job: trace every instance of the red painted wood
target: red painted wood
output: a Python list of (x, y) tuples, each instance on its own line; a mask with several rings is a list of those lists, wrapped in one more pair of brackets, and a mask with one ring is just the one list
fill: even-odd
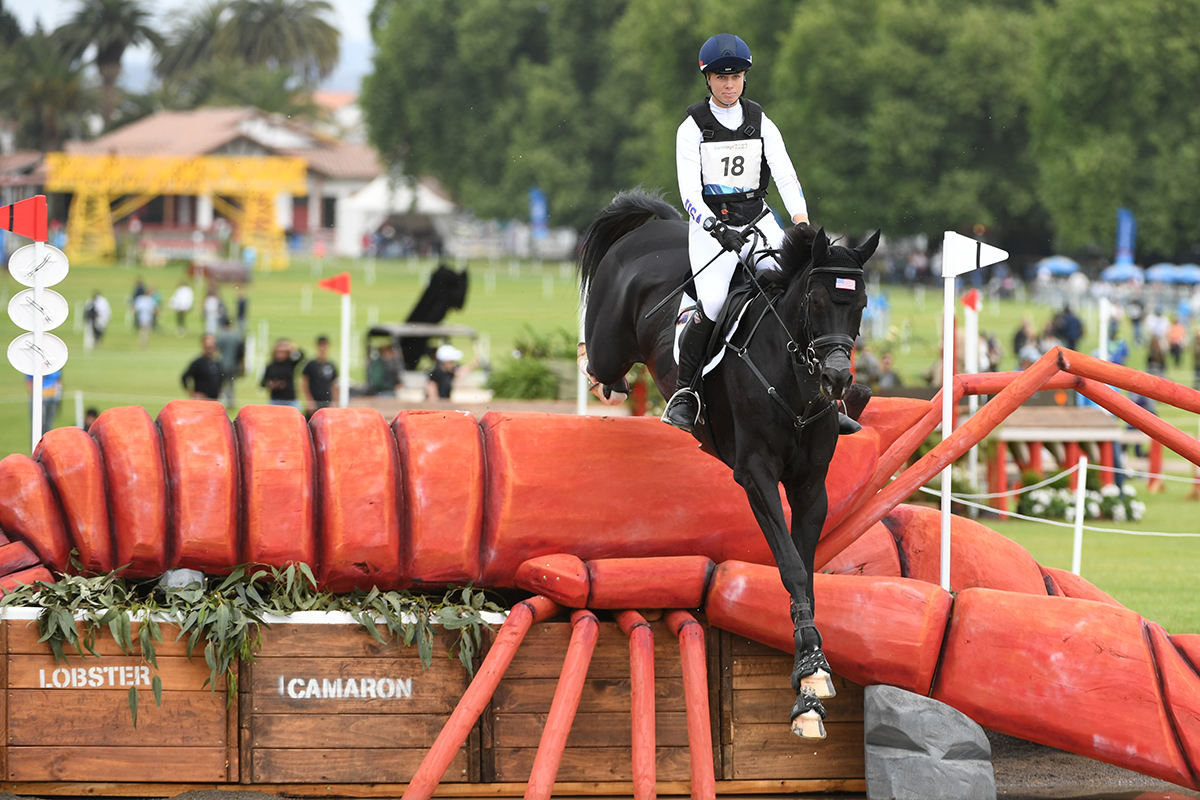
[(245, 561), (282, 567), (291, 562), (303, 562), (316, 567), (316, 539), (314, 515), (314, 457), (309, 429), (302, 414), (291, 406), (248, 405), (241, 408), (234, 423), (238, 446), (244, 510), (244, 539), (241, 556)]
[(587, 673), (599, 634), (599, 624), (594, 614), (586, 610), (576, 610), (572, 616), (572, 634), (527, 785), (525, 800), (550, 800), (568, 736), (577, 711)]
[(430, 800), (449, 765), (457, 755), (484, 709), (490, 702), (497, 686), (507, 670), (517, 650), (531, 626), (552, 616), (558, 611), (558, 605), (543, 597), (536, 596), (513, 606), (475, 676), (423, 760), (403, 794), (402, 800)]
[[(937, 585), (901, 578), (817, 574), (813, 577), (816, 602), (815, 621), (823, 636), (823, 648), (835, 673), (862, 685), (885, 683), (926, 695), (935, 672), (952, 598)], [(792, 654), (794, 643), (788, 596), (774, 567), (732, 562), (717, 565), (704, 609), (710, 624)]]
[(631, 609), (615, 613), (615, 619), (629, 638), (630, 660), (631, 730), (631, 755), (634, 800), (653, 800), (656, 796), (656, 735), (653, 630), (641, 614)]
[(39, 558), (53, 569), (60, 572), (68, 568), (71, 548), (57, 502), (45, 473), (40, 465), (28, 456), (13, 453), (0, 461), (0, 526), (9, 536), (25, 543), (38, 554)]
[(47, 432), (40, 441), (35, 455), (52, 483), (61, 503), (68, 537), (77, 551), (79, 560), (86, 571), (98, 573), (108, 572), (114, 568), (114, 545), (109, 522), (103, 467), (99, 449), (94, 439), (81, 429), (67, 425)]
[[(490, 586), (510, 586), (518, 566), (527, 559), (564, 551), (564, 532), (571, 531), (571, 552), (585, 560), (619, 554), (630, 557), (703, 554), (717, 562), (733, 558), (769, 564), (771, 554), (751, 512), (743, 490), (733, 481), (731, 471), (717, 460), (700, 452), (689, 436), (653, 418), (622, 419), (545, 414), (514, 414), (491, 412), (480, 421), (487, 460), (483, 544), (484, 561), (482, 582)], [(616, 523), (605, 521), (618, 508)]]
[(382, 589), (402, 588), (408, 584), (407, 575), (401, 564), (399, 469), (394, 436), (379, 412), (373, 409), (322, 409), (313, 415), (310, 424), (313, 435), (319, 501), (317, 505), (320, 524), (318, 578), (324, 588), (335, 593), (376, 586)]
[(1035, 730), (1039, 742), (1186, 786), (1194, 785), (1166, 712), (1141, 617), (1131, 611), (1095, 602), (970, 588), (958, 594), (933, 697), (956, 708), (986, 728), (1028, 739)]
[(679, 638), (689, 747), (691, 794), (692, 800), (708, 800), (715, 797), (715, 775), (708, 696), (708, 680), (703, 629), (690, 614), (681, 610), (671, 610), (664, 617), (669, 630)]
[(156, 418), (161, 432), (167, 468), (167, 484), (172, 510), (169, 527), (174, 557), (173, 566), (214, 574), (227, 573), (240, 562), (238, 513), (239, 495), (238, 457), (232, 428), (223, 405), (215, 401), (177, 400), (167, 404)]
[[(988, 470), (988, 484), (993, 493), (1003, 493), (1008, 491), (1007, 460), (1008, 454), (1008, 447), (1003, 443), (997, 443), (992, 457), (989, 461)], [(997, 509), (1001, 520), (1008, 520), (1008, 496), (1004, 495), (993, 499), (993, 507)]]
[[(1161, 679), (1165, 707), (1173, 723), (1193, 776), (1200, 775), (1200, 676), (1185, 659), (1162, 627), (1155, 623), (1147, 622), (1146, 628), (1153, 650), (1156, 665)], [(1200, 788), (1200, 783), (1192, 782), (1192, 788)]]
[[(1063, 470), (1077, 465), (1082, 454), (1082, 449), (1079, 443), (1075, 442), (1067, 442), (1064, 447), (1065, 457), (1065, 463), (1060, 466)], [(1070, 489), (1074, 491), (1078, 484), (1078, 472), (1076, 471), (1069, 476), (1068, 483)]]
[(1170, 637), (1172, 642), (1179, 651), (1190, 664), (1194, 670), (1200, 673), (1200, 634), (1175, 634)]
[(21, 585), (28, 585), (38, 581), (49, 583), (54, 583), (54, 576), (43, 566), (37, 566), (0, 578), (0, 591), (6, 594)]
[(638, 559), (597, 559), (586, 562), (592, 591), (587, 607), (597, 609), (654, 608), (682, 608), (693, 609), (702, 606), (706, 588), (714, 566), (712, 561), (703, 556), (680, 556)]
[[(972, 519), (951, 515), (951, 558), (950, 575), (952, 591), (981, 587), (1033, 594), (1047, 594), (1039, 565), (1025, 549), (1011, 540)], [(939, 509), (902, 504), (890, 511), (884, 521), (897, 540), (906, 569), (905, 577), (940, 585), (941, 522)]]
[(157, 576), (167, 569), (172, 555), (167, 534), (167, 493), (162, 446), (158, 429), (141, 406), (109, 408), (101, 413), (88, 432), (96, 439), (102, 454), (109, 501), (110, 518), (115, 544), (117, 566), (129, 565), (123, 575), (137, 578)]
[[(1014, 380), (1021, 375), (1021, 372), (993, 372), (991, 373), (961, 374), (955, 376), (956, 381), (961, 382), (965, 395), (992, 395), (1000, 393)], [(1042, 388), (1045, 390), (1062, 390), (1075, 388), (1076, 382), (1075, 376), (1067, 374), (1060, 374), (1049, 378)]]
[(930, 401), (909, 398), (891, 397), (872, 397), (857, 421), (865, 428), (872, 430), (879, 436), (879, 452), (885, 452), (898, 438), (920, 422), (932, 410)]
[(825, 567), (826, 572), (845, 575), (864, 575), (902, 577), (898, 547), (892, 534), (882, 522), (877, 522), (863, 535), (831, 560)]
[[(865, 428), (858, 434), (840, 437), (833, 457), (829, 465), (826, 482), (828, 509), (823, 531), (830, 530), (854, 509), (867, 490), (867, 485), (875, 469), (881, 451), (880, 438), (876, 431)], [(784, 496), (784, 504), (787, 509), (790, 525), (790, 510)]]
[(1099, 472), (1100, 481), (1102, 486), (1115, 484), (1115, 474), (1111, 471), (1114, 467), (1114, 444), (1111, 442), (1099, 442), (1100, 458), (1100, 465), (1105, 468)]
[[(993, 429), (1044, 384), (1058, 370), (1055, 348), (1022, 373), (1002, 392), (987, 403), (969, 420), (916, 463), (861, 506), (835, 529), (824, 536), (818, 545), (815, 559), (817, 569), (822, 569), (828, 561), (932, 477), (951, 464), (990, 433)], [(871, 485), (878, 481), (882, 469), (895, 448), (906, 440), (903, 436), (881, 461)], [(955, 393), (961, 390), (961, 384), (957, 383)]]
[(1174, 451), (1196, 464), (1200, 464), (1200, 442), (1171, 425), (1107, 386), (1091, 380), (1080, 380), (1079, 392), (1117, 416), (1151, 436), (1154, 441), (1164, 444)]
[(0, 546), (0, 576), (6, 576), (40, 564), (40, 560), (35, 552), (22, 542), (13, 542)]
[(515, 579), (515, 585), (532, 593), (546, 596), (561, 605), (571, 608), (587, 607), (590, 590), (590, 581), (587, 568), (582, 560), (575, 556), (567, 554), (552, 554), (527, 560), (518, 568)]
[(1080, 353), (1056, 348), (1063, 354), (1063, 370), (1078, 376), (1091, 379), (1093, 383), (1121, 388), (1200, 415), (1200, 392), (1162, 377), (1102, 360)]
[(482, 531), (484, 468), (482, 445), (478, 424), (473, 415), (462, 411), (401, 411), (391, 424), (397, 443), (403, 486), (404, 529), (406, 533), (406, 556), (412, 581), (417, 585), (438, 586), (476, 582), (480, 572), (480, 539)]
[(1084, 579), (1069, 571), (1050, 567), (1043, 567), (1044, 571), (1054, 579), (1065, 597), (1105, 603), (1119, 607), (1124, 608), (1123, 604), (1113, 598)]

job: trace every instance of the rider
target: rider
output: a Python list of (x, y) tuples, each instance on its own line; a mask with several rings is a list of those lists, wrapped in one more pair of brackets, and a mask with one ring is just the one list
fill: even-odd
[[(699, 52), (699, 65), (711, 97), (687, 108), (687, 116), (677, 131), (676, 157), (680, 194), (689, 219), (689, 256), (699, 305), (689, 315), (679, 341), (679, 372), (676, 391), (670, 399), (661, 420), (691, 433), (700, 415), (701, 403), (696, 387), (700, 379), (704, 350), (725, 301), (740, 255), (751, 258), (748, 238), (742, 231), (762, 211), (771, 175), (794, 224), (809, 224), (806, 200), (778, 128), (756, 103), (742, 97), (752, 57), (749, 47), (736, 35), (725, 33), (708, 38)], [(767, 240), (759, 245), (777, 250), (785, 234), (771, 213), (756, 224)], [(773, 256), (760, 261), (758, 269), (779, 268)]]

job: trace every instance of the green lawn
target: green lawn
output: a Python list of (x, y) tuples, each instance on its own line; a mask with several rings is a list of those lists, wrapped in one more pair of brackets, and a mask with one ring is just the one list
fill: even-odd
[[(66, 395), (57, 425), (74, 423), (74, 391), (83, 391), (85, 403), (101, 408), (140, 403), (154, 416), (169, 400), (184, 396), (178, 377), (198, 351), (199, 313), (192, 311), (189, 335), (178, 339), (170, 311), (163, 314), (162, 327), (143, 351), (125, 317), (125, 304), (138, 274), (168, 297), (183, 274), (181, 268), (76, 267), (58, 288), (78, 311), (93, 289), (101, 289), (114, 305), (114, 321), (102, 346), (85, 353), (75, 316), (56, 333), (66, 340), (72, 353), (64, 372)], [(378, 260), (373, 285), (367, 285), (362, 262), (328, 260), (318, 272), (310, 261), (298, 258), (287, 272), (257, 274), (248, 289), (251, 332), (271, 340), (288, 336), (310, 351), (314, 337), (324, 332), (334, 338), (333, 355), (338, 359), (339, 296), (314, 288), (318, 278), (349, 269), (354, 279), (355, 329), (360, 334), (373, 321), (403, 321), (419, 296), (432, 261)], [(1200, 539), (1171, 539), (1088, 533), (1084, 545), (1083, 576), (1172, 632), (1200, 631), (1200, 607), (1195, 601), (1194, 576), (1200, 573)], [(465, 310), (451, 313), (446, 321), (474, 326), (487, 339), (491, 361), (498, 364), (509, 357), (513, 340), (525, 323), (542, 332), (576, 329), (576, 286), (570, 264), (517, 262), (470, 262), (471, 285)], [(884, 286), (891, 307), (889, 340), (872, 342), (875, 350), (890, 349), (905, 383), (919, 383), (919, 375), (938, 359), (941, 289)], [(29, 450), (27, 402), (22, 377), (7, 365), (0, 372), (0, 456)], [(1015, 521), (989, 523), (1027, 548), (1043, 565), (1070, 568), (1071, 530)], [(1186, 499), (1188, 486), (1168, 483), (1168, 494), (1147, 497), (1138, 482), (1149, 509), (1143, 522), (1125, 526), (1168, 532), (1195, 532), (1200, 503)], [(988, 302), (980, 315), (980, 331), (996, 331), (1007, 350), (1022, 316), (1028, 314), (1039, 328), (1050, 318), (1054, 309), (1028, 304)], [(263, 402), (266, 396), (251, 376), (240, 380), (238, 402)], [(1163, 408), (1163, 416), (1188, 431), (1196, 429), (1195, 416)], [(21, 287), (0, 271), (0, 299), (4, 304)], [(5, 314), (0, 319), (0, 338), (6, 343), (19, 333)], [(1191, 384), (1190, 362), (1170, 371), (1171, 378)], [(351, 375), (362, 380), (361, 343), (353, 353)], [(1080, 349), (1096, 347), (1094, 323)], [(1002, 367), (1015, 368), (1015, 356), (1008, 352)], [(1131, 365), (1144, 364), (1144, 350), (1132, 356)], [(232, 306), (234, 291), (224, 286), (224, 299)], [(311, 310), (301, 310), (302, 298), (311, 297)]]

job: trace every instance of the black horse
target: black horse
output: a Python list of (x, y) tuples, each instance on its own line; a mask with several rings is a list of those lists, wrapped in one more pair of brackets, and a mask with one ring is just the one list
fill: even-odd
[[(831, 245), (824, 232), (798, 226), (791, 229), (777, 258), (782, 269), (742, 275), (756, 288), (722, 360), (703, 380), (704, 414), (695, 434), (704, 447), (731, 467), (768, 542), (790, 596), (795, 635), (795, 664), (791, 680), (798, 697), (791, 713), (793, 731), (807, 738), (824, 738), (822, 698), (834, 695), (814, 616), (812, 580), (815, 551), (827, 511), (826, 475), (839, 435), (837, 405), (851, 385), (850, 352), (867, 302), (862, 267), (878, 245), (878, 232), (857, 249)], [(679, 301), (670, 296), (689, 275), (686, 224), (675, 209), (655, 195), (635, 190), (618, 195), (588, 228), (580, 254), (581, 297), (586, 306), (585, 331), (587, 369), (593, 379), (609, 388), (620, 386), (633, 363), (646, 363), (665, 398), (675, 392), (678, 369), (672, 352)], [(778, 488), (782, 482), (793, 515), (789, 534)], [(855, 416), (867, 399), (859, 396)]]

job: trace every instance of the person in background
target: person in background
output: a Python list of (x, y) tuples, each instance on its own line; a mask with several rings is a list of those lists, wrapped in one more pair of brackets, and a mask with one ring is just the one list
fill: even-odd
[(302, 387), (307, 407), (307, 415), (310, 416), (320, 409), (330, 407), (332, 400), (332, 387), (339, 374), (335, 365), (328, 360), (329, 338), (321, 334), (316, 340), (317, 357), (307, 362), (302, 372)]
[(880, 359), (880, 369), (878, 379), (878, 388), (881, 390), (888, 390), (902, 387), (903, 383), (899, 375), (894, 371), (893, 364), (893, 355), (889, 352), (885, 352)]
[(1183, 350), (1187, 341), (1187, 330), (1185, 326), (1178, 316), (1174, 316), (1168, 329), (1167, 336), (1169, 351), (1171, 357), (1176, 367), (1180, 367), (1182, 364)]
[(297, 399), (295, 387), (295, 368), (304, 357), (303, 352), (286, 339), (280, 339), (275, 343), (272, 360), (265, 368), (261, 385), (269, 390), (270, 405), (289, 405), (300, 410), (300, 404)]
[(228, 317), (224, 304), (219, 295), (215, 284), (210, 284), (208, 291), (202, 306), (204, 321), (205, 333), (214, 334), (219, 330), (221, 317)]
[(192, 288), (185, 280), (181, 280), (168, 301), (168, 307), (175, 312), (177, 336), (182, 337), (186, 332), (186, 317), (194, 305), (194, 293)]
[(84, 312), (86, 322), (92, 327), (93, 344), (99, 344), (112, 318), (112, 310), (109, 302), (98, 289), (94, 291), (90, 299), (86, 302)]
[(458, 365), (463, 356), (461, 351), (449, 344), (440, 345), (435, 354), (435, 364), (433, 369), (429, 374), (429, 380), (426, 386), (426, 396), (429, 401), (450, 399), (454, 382), (459, 376), (467, 373), (471, 367)]
[(144, 291), (137, 295), (133, 302), (133, 311), (136, 327), (138, 331), (140, 346), (144, 349), (148, 347), (150, 334), (153, 328), (157, 311), (157, 306), (151, 293)]
[(99, 410), (94, 407), (88, 407), (85, 412), (83, 427), (84, 432), (88, 432), (99, 416)]
[(1165, 376), (1166, 368), (1166, 350), (1160, 337), (1151, 335), (1147, 330), (1149, 341), (1147, 356), (1147, 365), (1146, 370), (1149, 374), (1159, 376)]
[(203, 353), (191, 362), (181, 377), (181, 383), (192, 399), (207, 400), (215, 400), (219, 398), (224, 378), (222, 367), (217, 355), (216, 337), (210, 334), (204, 334), (201, 339)]
[(219, 325), (219, 330), (216, 336), (216, 345), (219, 355), (224, 377), (222, 392), (222, 400), (226, 408), (234, 408), (234, 381), (245, 374), (245, 342), (240, 332), (231, 328), (228, 318)]
[(236, 308), (236, 322), (238, 330), (245, 334), (246, 327), (248, 320), (248, 299), (244, 287), (238, 287), (237, 291)]
[(372, 356), (368, 363), (367, 372), (367, 380), (370, 394), (374, 395), (387, 394), (398, 394), (402, 387), (401, 365), (396, 356), (394, 347), (390, 342), (380, 346), (376, 355)]
[[(58, 412), (63, 394), (62, 369), (43, 375), (42, 386), (42, 435), (53, 428), (53, 424)], [(27, 391), (30, 396), (30, 412), (32, 421), (32, 413), (33, 375), (25, 375)]]

